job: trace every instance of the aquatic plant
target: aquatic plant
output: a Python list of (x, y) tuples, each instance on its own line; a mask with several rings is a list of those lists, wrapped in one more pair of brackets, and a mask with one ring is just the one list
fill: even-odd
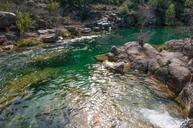
[(47, 52), (43, 54), (32, 57), (27, 63), (28, 64), (37, 65), (39, 66), (44, 65), (42, 66), (48, 65), (46, 66), (51, 65), (58, 64), (58, 62), (62, 62), (67, 60), (68, 55), (68, 51), (70, 50), (64, 49), (63, 50), (59, 50)]
[(21, 76), (16, 79), (9, 81), (3, 91), (6, 92), (6, 96), (5, 94), (1, 99), (0, 97), (0, 111), (6, 106), (10, 104), (13, 99), (17, 96), (20, 96), (24, 94), (26, 89), (29, 87), (40, 85), (38, 84), (41, 83), (41, 82), (49, 80), (51, 78), (55, 77), (59, 71), (57, 69), (53, 68), (46, 68), (44, 69), (35, 71), (25, 75)]

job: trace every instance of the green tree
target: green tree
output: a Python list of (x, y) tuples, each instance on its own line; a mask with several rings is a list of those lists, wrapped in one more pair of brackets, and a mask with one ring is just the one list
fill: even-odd
[(187, 7), (191, 7), (193, 4), (193, 0), (185, 0), (184, 5)]
[(173, 3), (169, 5), (167, 9), (165, 14), (166, 22), (167, 25), (174, 25), (175, 21), (175, 12), (176, 14), (175, 9), (176, 11), (175, 6)]
[(149, 0), (148, 3), (148, 5), (152, 6), (150, 7), (155, 7), (156, 8), (159, 4), (159, 0)]
[(133, 4), (131, 0), (126, 0), (126, 2), (125, 0), (119, 8), (120, 13), (123, 14), (128, 13), (131, 8), (131, 7)]
[(60, 9), (60, 3), (59, 2), (55, 0), (51, 0), (47, 5), (48, 10), (50, 11), (54, 11), (58, 9), (59, 7)]
[(18, 30), (19, 28), (20, 36), (22, 37), (25, 31), (30, 29), (34, 28), (35, 24), (35, 22), (32, 18), (31, 14), (27, 12), (25, 12), (17, 11), (16, 14), (16, 23)]

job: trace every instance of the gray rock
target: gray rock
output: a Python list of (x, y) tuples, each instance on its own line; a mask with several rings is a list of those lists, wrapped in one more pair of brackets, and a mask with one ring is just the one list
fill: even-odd
[(171, 90), (177, 94), (178, 95), (183, 88), (190, 79), (191, 73), (188, 67), (187, 66), (187, 62), (186, 58), (184, 58), (182, 53), (176, 52), (170, 52), (164, 51), (160, 53), (153, 47), (149, 44), (145, 44), (143, 48), (136, 42), (131, 42), (126, 44), (120, 48), (113, 47), (110, 53), (108, 53), (108, 58), (112, 61), (114, 61), (118, 63), (121, 62), (130, 63), (131, 65), (131, 69), (137, 71), (145, 73), (150, 73), (156, 77), (159, 80), (167, 84)]
[(4, 35), (8, 38), (6, 39), (14, 41), (18, 40), (19, 37), (16, 32), (9, 32)]
[(38, 32), (38, 34), (42, 35), (47, 34), (51, 34), (56, 32), (56, 30), (54, 29), (43, 29), (45, 30), (40, 30), (36, 31)]
[(1, 45), (6, 42), (7, 42), (7, 37), (4, 35), (0, 35), (0, 45)]
[(184, 53), (182, 54), (189, 57), (189, 58), (193, 57), (193, 39), (191, 42), (190, 39), (185, 39), (183, 40), (174, 40), (168, 41), (164, 44), (166, 44), (166, 48), (171, 51), (179, 52)]
[(113, 55), (118, 55), (120, 53), (117, 47), (116, 46), (112, 46), (111, 51), (111, 53), (115, 54)]
[(46, 35), (42, 35), (40, 36), (43, 42), (46, 43), (55, 43), (58, 39), (57, 35), (55, 34), (44, 34)]
[(14, 13), (10, 12), (0, 11), (0, 29), (5, 29), (5, 28), (10, 26), (14, 24), (15, 26), (16, 22), (16, 15)]
[(35, 32), (28, 32), (24, 34), (24, 37), (29, 38), (34, 37), (38, 37), (38, 34)]
[(91, 33), (92, 30), (89, 28), (83, 28), (79, 31), (84, 34), (88, 34)]

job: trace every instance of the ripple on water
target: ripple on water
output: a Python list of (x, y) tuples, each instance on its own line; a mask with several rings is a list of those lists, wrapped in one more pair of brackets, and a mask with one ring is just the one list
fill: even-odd
[[(89, 93), (89, 97), (86, 97), (82, 100), (80, 100), (81, 96), (80, 95), (78, 101), (76, 98), (69, 100), (69, 105), (78, 111), (73, 112), (70, 119), (71, 121), (68, 127), (72, 127), (79, 126), (80, 128), (95, 127), (110, 128), (108, 127), (135, 128), (178, 128), (183, 120), (179, 113), (176, 113), (172, 117), (170, 110), (168, 106), (172, 105), (172, 109), (176, 109), (175, 113), (176, 112), (180, 111), (180, 107), (172, 101), (167, 99), (162, 100), (158, 98), (154, 93), (153, 95), (151, 90), (147, 88), (148, 84), (144, 79), (147, 79), (143, 77), (137, 77), (131, 74), (123, 76), (117, 75), (112, 74), (107, 71), (101, 66), (96, 66), (95, 70), (94, 70), (92, 75), (89, 79), (91, 83), (91, 85)], [(79, 102), (81, 106), (77, 106), (77, 102)]]
[[(180, 107), (173, 101), (168, 99), (167, 97), (173, 97), (173, 95), (166, 96), (164, 93), (160, 93), (160, 89), (156, 82), (154, 82), (143, 76), (137, 76), (132, 74), (124, 75), (113, 74), (104, 69), (104, 67), (100, 65), (96, 65), (94, 69), (88, 69), (88, 64), (96, 63), (94, 57), (95, 55), (104, 53), (113, 45), (121, 45), (130, 40), (134, 40), (135, 38), (129, 35), (134, 34), (137, 38), (137, 33), (133, 31), (125, 34), (122, 32), (117, 35), (111, 35), (102, 38), (97, 41), (84, 43), (73, 43), (75, 44), (69, 47), (73, 49), (71, 57), (67, 64), (63, 63), (56, 69), (61, 71), (62, 73), (55, 77), (47, 81), (38, 84), (37, 86), (29, 88), (25, 90), (26, 94), (19, 94), (5, 111), (0, 113), (0, 127), (7, 128), (21, 128), (26, 127), (33, 128), (61, 128), (65, 127), (74, 128), (76, 127), (81, 128), (99, 127), (104, 128), (114, 127), (119, 128), (177, 128), (180, 122), (183, 120)], [(28, 74), (29, 72), (18, 72), (18, 69), (24, 70), (29, 69), (25, 67), (26, 60), (30, 60), (32, 56), (43, 54), (49, 51), (56, 51), (65, 47), (62, 43), (48, 46), (42, 49), (27, 50), (26, 52), (7, 55), (0, 55), (0, 67), (1, 77), (0, 86), (4, 84), (7, 80), (18, 78), (18, 76)], [(157, 36), (152, 39), (159, 39), (156, 37), (160, 37), (160, 32), (158, 32)], [(40, 67), (35, 67), (38, 71)], [(30, 68), (30, 72), (34, 70)], [(164, 36), (169, 34), (163, 34)]]

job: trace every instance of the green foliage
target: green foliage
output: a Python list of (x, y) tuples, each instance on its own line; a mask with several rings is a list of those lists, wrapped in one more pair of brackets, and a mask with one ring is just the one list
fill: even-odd
[(60, 8), (60, 3), (59, 2), (55, 0), (51, 0), (47, 5), (48, 10), (50, 11), (54, 11)]
[(0, 5), (0, 11), (12, 11), (12, 10), (14, 7), (13, 3), (12, 3), (8, 1), (2, 1), (2, 3)]
[(35, 46), (39, 46), (43, 44), (42, 40), (38, 38), (29, 38), (27, 39), (22, 39), (17, 41), (17, 46), (20, 47), (28, 47)]
[(191, 7), (193, 4), (193, 0), (185, 0), (184, 5), (187, 7)]
[(25, 12), (17, 11), (16, 14), (16, 24), (21, 34), (23, 34), (24, 33), (26, 29), (30, 29), (34, 28), (35, 24), (35, 22), (32, 18), (31, 14), (27, 12)]
[(172, 4), (170, 4), (166, 11), (165, 18), (166, 16), (166, 24), (170, 25), (174, 25), (175, 17), (175, 6), (172, 2)]
[(157, 7), (159, 5), (159, 1), (157, 0), (149, 0), (148, 3), (151, 7)]
[(131, 0), (127, 0), (124, 2), (123, 3), (119, 8), (119, 12), (122, 14), (124, 14), (129, 12), (129, 9), (131, 9), (131, 7), (133, 4)]
[(98, 2), (106, 4), (118, 5), (122, 4), (125, 0), (98, 0)]

